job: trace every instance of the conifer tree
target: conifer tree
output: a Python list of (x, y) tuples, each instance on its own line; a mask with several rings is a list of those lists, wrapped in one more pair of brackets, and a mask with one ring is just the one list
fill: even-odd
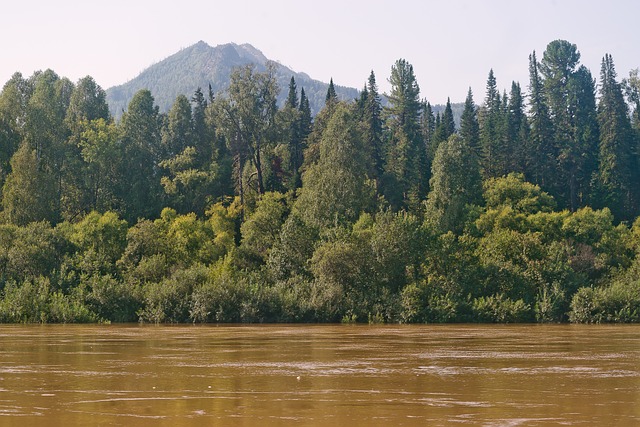
[(201, 166), (204, 166), (212, 160), (212, 147), (211, 140), (214, 132), (208, 128), (206, 117), (206, 112), (208, 104), (201, 89), (202, 88), (197, 88), (191, 100), (193, 106), (192, 110), (193, 126), (193, 145), (196, 149)]
[(508, 144), (511, 146), (512, 160), (510, 164), (510, 172), (524, 173), (527, 167), (527, 161), (526, 157), (528, 138), (528, 123), (524, 108), (524, 100), (519, 83), (513, 82), (508, 100), (507, 123), (506, 133)]
[(581, 207), (592, 204), (590, 198), (593, 192), (592, 183), (598, 168), (598, 147), (599, 131), (597, 119), (597, 111), (595, 95), (596, 91), (595, 82), (589, 70), (584, 66), (580, 66), (573, 75), (569, 83), (569, 111), (572, 118), (572, 146), (569, 152), (572, 159), (569, 170), (569, 182), (570, 208), (574, 211)]
[(288, 95), (286, 100), (285, 105), (286, 106), (293, 109), (297, 109), (299, 107), (297, 91), (297, 86), (294, 77), (292, 76), (290, 80), (289, 87)]
[[(433, 145), (435, 146), (437, 151), (437, 147), (442, 141), (443, 143), (442, 135), (443, 131), (442, 126), (441, 112), (437, 112), (434, 121), (434, 131), (433, 135), (434, 143)], [(433, 151), (435, 157), (435, 150), (434, 152)]]
[(278, 114), (283, 118), (288, 148), (289, 160), (283, 175), (288, 175), (288, 178), (283, 179), (286, 187), (292, 190), (299, 188), (301, 184), (299, 167), (301, 167), (303, 160), (303, 126), (304, 128), (301, 105), (298, 100), (297, 89), (294, 77), (292, 75), (289, 85), (289, 92), (284, 107)]
[(480, 141), (479, 126), (477, 116), (477, 108), (474, 102), (471, 88), (469, 87), (465, 102), (460, 124), (460, 135), (471, 149), (475, 151), (478, 157), (480, 153)]
[(529, 73), (530, 77), (529, 92), (530, 142), (526, 155), (527, 170), (525, 172), (528, 181), (541, 186), (545, 190), (551, 187), (554, 178), (556, 155), (553, 143), (553, 130), (546, 99), (544, 86), (538, 70), (538, 62), (537, 62), (535, 51), (529, 56)]
[(371, 71), (367, 84), (363, 93), (367, 93), (364, 102), (364, 138), (366, 146), (371, 154), (372, 164), (370, 175), (376, 182), (377, 190), (381, 192), (381, 181), (384, 171), (384, 152), (382, 144), (382, 119), (381, 117), (382, 107), (374, 72)]
[(616, 81), (617, 76), (611, 55), (607, 54), (603, 59), (600, 78), (600, 97), (597, 114), (600, 130), (598, 179), (600, 188), (599, 197), (618, 219), (632, 219), (637, 213), (637, 197), (638, 187), (635, 174), (633, 138), (627, 105), (624, 99), (621, 85)]
[(389, 80), (391, 84), (391, 90), (388, 96), (389, 106), (385, 108), (386, 124), (389, 134), (389, 147), (386, 160), (387, 170), (385, 182), (386, 196), (393, 206), (397, 208), (408, 206), (416, 207), (425, 197), (428, 185), (427, 178), (427, 160), (420, 130), (420, 112), (419, 87), (416, 81), (412, 65), (403, 59), (399, 59), (393, 66)]
[(338, 100), (333, 81), (331, 77), (330, 81), (325, 99), (325, 105), (329, 105), (334, 103)]
[(448, 98), (442, 118), (442, 123), (445, 133), (447, 139), (455, 133), (455, 123), (454, 119), (451, 105), (449, 96)]
[(573, 108), (569, 105), (570, 97), (570, 84), (580, 59), (580, 54), (577, 49), (576, 45), (563, 40), (556, 40), (549, 43), (543, 54), (540, 64), (540, 71), (544, 78), (543, 82), (549, 108), (549, 113), (553, 126), (553, 139), (555, 147), (557, 168), (554, 176), (553, 187), (549, 189), (561, 206), (578, 208), (572, 205), (576, 203), (577, 195), (576, 173), (578, 166), (580, 151), (574, 136), (574, 127), (573, 118), (569, 113)]
[(495, 76), (493, 70), (491, 69), (488, 76), (486, 87), (486, 95), (484, 103), (479, 115), (481, 154), (481, 167), (484, 178), (497, 177), (505, 173), (504, 163), (506, 156), (505, 152), (506, 150), (504, 136), (501, 132), (503, 128), (502, 99), (498, 90)]
[(431, 162), (435, 153), (436, 147), (434, 147), (434, 135), (436, 127), (436, 120), (430, 103), (425, 100), (422, 104), (422, 111), (420, 127), (425, 146), (429, 163)]
[(305, 141), (311, 131), (312, 125), (312, 116), (308, 98), (305, 93), (304, 88), (301, 88), (300, 100), (299, 109), (301, 113), (300, 120), (300, 135), (302, 140)]
[(182, 152), (188, 146), (193, 146), (193, 119), (191, 106), (187, 97), (183, 95), (179, 95), (174, 102), (172, 107), (167, 116), (167, 119), (162, 130), (162, 159), (168, 159), (173, 157)]

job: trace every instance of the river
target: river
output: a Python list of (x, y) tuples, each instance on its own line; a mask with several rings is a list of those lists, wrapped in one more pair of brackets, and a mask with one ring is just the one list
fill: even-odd
[(241, 326), (41, 325), (15, 326), (1, 325), (0, 330), (0, 425), (5, 426), (282, 426), (561, 426), (640, 426), (640, 326), (518, 325), (431, 325), (409, 326), (291, 325)]

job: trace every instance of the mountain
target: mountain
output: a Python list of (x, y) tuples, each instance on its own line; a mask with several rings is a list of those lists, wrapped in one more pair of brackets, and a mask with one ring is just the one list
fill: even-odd
[[(136, 92), (142, 89), (150, 90), (161, 112), (168, 112), (178, 95), (183, 94), (190, 98), (199, 86), (206, 95), (210, 84), (215, 95), (229, 87), (231, 71), (236, 67), (251, 63), (255, 64), (258, 71), (263, 71), (268, 60), (261, 51), (248, 44), (239, 45), (232, 43), (212, 47), (202, 40), (149, 67), (134, 79), (122, 85), (107, 89), (107, 101), (113, 116), (119, 118)], [(294, 75), (298, 91), (303, 87), (309, 100), (311, 109), (314, 115), (324, 106), (328, 84), (312, 79), (305, 73), (298, 73), (276, 62), (276, 76), (280, 89), (279, 102), (281, 106), (287, 96), (290, 79)], [(359, 90), (335, 85), (339, 99), (351, 100), (359, 96)]]

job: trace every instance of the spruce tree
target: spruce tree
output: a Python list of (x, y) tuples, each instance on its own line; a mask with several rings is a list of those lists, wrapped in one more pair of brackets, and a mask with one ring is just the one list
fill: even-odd
[(525, 175), (528, 181), (541, 186), (545, 191), (552, 186), (556, 169), (555, 162), (557, 158), (553, 142), (553, 129), (548, 109), (543, 83), (538, 70), (538, 62), (537, 62), (535, 51), (529, 56), (529, 73), (530, 77), (529, 92), (530, 142), (526, 154), (526, 166)]
[(479, 117), (480, 131), (481, 159), (480, 157), (482, 173), (485, 178), (497, 177), (506, 173), (505, 168), (506, 151), (504, 134), (500, 131), (504, 130), (503, 121), (504, 120), (502, 99), (498, 90), (495, 76), (491, 68), (488, 77), (486, 87), (486, 94), (484, 104), (480, 111)]
[(573, 160), (569, 163), (573, 169), (569, 169), (570, 207), (572, 211), (591, 203), (591, 196), (593, 192), (592, 183), (598, 167), (598, 149), (599, 131), (597, 119), (597, 111), (595, 95), (596, 91), (595, 82), (589, 70), (584, 66), (580, 66), (573, 75), (569, 83), (569, 106), (572, 119), (572, 144), (570, 154)]
[(435, 152), (440, 143), (441, 143), (445, 140), (443, 137), (445, 132), (443, 127), (442, 122), (441, 113), (437, 111), (434, 121), (433, 144), (433, 157), (435, 157)]
[[(279, 111), (279, 115), (284, 118), (284, 130), (288, 144), (289, 161), (283, 174), (288, 176), (288, 178), (283, 178), (284, 184), (288, 189), (293, 190), (300, 187), (301, 183), (299, 169), (302, 164), (303, 158), (303, 129), (301, 106), (298, 100), (297, 89), (294, 77), (292, 75), (289, 85), (289, 92), (283, 109)], [(274, 183), (273, 187), (278, 184)]]
[(301, 88), (300, 100), (299, 109), (301, 113), (300, 118), (300, 136), (303, 142), (306, 140), (312, 128), (312, 116), (309, 101), (305, 93), (304, 88)]
[(325, 99), (325, 105), (328, 105), (336, 103), (338, 99), (337, 96), (332, 78), (331, 77), (330, 81)]
[(444, 134), (448, 140), (448, 138), (455, 133), (455, 123), (454, 119), (451, 105), (450, 98), (447, 98), (447, 102), (445, 108), (442, 118), (442, 125), (444, 129)]
[(434, 136), (436, 125), (436, 120), (430, 103), (425, 100), (422, 104), (422, 110), (421, 121), (420, 126), (423, 140), (424, 140), (426, 152), (430, 162), (433, 158), (437, 147), (434, 147)]
[(514, 171), (523, 174), (527, 167), (527, 158), (526, 158), (528, 138), (528, 125), (527, 118), (525, 113), (524, 100), (519, 83), (513, 82), (508, 100), (507, 123), (507, 140), (511, 147), (512, 159), (510, 166), (510, 172)]
[(286, 100), (285, 105), (286, 106), (293, 109), (297, 109), (299, 105), (298, 102), (297, 88), (295, 80), (293, 76), (290, 79), (288, 95)]
[(370, 171), (370, 175), (376, 182), (377, 191), (382, 195), (382, 178), (384, 171), (384, 152), (382, 144), (382, 129), (383, 125), (381, 115), (382, 110), (381, 101), (374, 72), (371, 71), (367, 84), (362, 94), (366, 94), (363, 105), (364, 137), (364, 141), (370, 153), (372, 161), (372, 167)]
[(556, 40), (548, 44), (540, 64), (540, 71), (544, 78), (543, 82), (549, 108), (549, 113), (553, 126), (553, 139), (555, 147), (557, 168), (554, 176), (553, 187), (549, 189), (561, 206), (576, 209), (577, 193), (577, 174), (580, 152), (575, 136), (573, 118), (570, 114), (572, 108), (569, 104), (571, 82), (580, 59), (580, 54), (577, 49), (576, 45), (563, 40)]
[(398, 208), (410, 206), (416, 208), (425, 197), (428, 185), (427, 178), (427, 160), (420, 128), (421, 104), (419, 98), (419, 88), (413, 70), (413, 66), (403, 59), (399, 59), (393, 66), (389, 80), (391, 84), (391, 90), (388, 96), (389, 106), (385, 109), (386, 123), (389, 134), (389, 147), (386, 160), (387, 170), (385, 182), (386, 191), (385, 195), (394, 207)]
[(460, 130), (459, 134), (470, 148), (475, 151), (476, 155), (479, 156), (480, 152), (480, 141), (479, 126), (477, 116), (477, 108), (474, 102), (471, 88), (469, 87), (466, 99), (465, 100), (464, 109), (461, 117)]
[(211, 141), (213, 132), (208, 127), (206, 117), (206, 112), (208, 104), (201, 89), (202, 88), (197, 88), (191, 100), (193, 107), (193, 111), (192, 115), (193, 119), (193, 145), (196, 149), (198, 153), (198, 157), (201, 161), (201, 165), (204, 165), (212, 160), (212, 146)]
[(597, 115), (600, 129), (598, 181), (599, 179), (599, 198), (612, 212), (617, 219), (632, 219), (637, 213), (638, 184), (635, 178), (633, 136), (627, 107), (620, 84), (616, 80), (616, 72), (611, 55), (607, 54), (603, 59), (600, 78), (600, 96)]

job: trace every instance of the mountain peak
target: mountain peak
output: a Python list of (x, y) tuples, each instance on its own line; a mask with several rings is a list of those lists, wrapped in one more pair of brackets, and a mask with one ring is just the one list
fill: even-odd
[[(107, 99), (112, 114), (118, 119), (136, 92), (142, 89), (150, 90), (162, 112), (168, 111), (178, 95), (183, 94), (190, 98), (197, 88), (207, 88), (210, 84), (214, 93), (224, 92), (229, 86), (231, 72), (234, 68), (248, 64), (255, 64), (259, 70), (264, 68), (269, 59), (258, 49), (247, 43), (239, 45), (235, 43), (221, 44), (213, 47), (201, 40), (194, 44), (185, 48), (144, 70), (134, 79), (124, 84), (107, 89)], [(314, 114), (318, 112), (324, 104), (328, 84), (312, 79), (305, 73), (297, 73), (277, 62), (276, 76), (280, 89), (279, 103), (282, 103), (286, 97), (288, 85), (292, 75), (295, 79), (298, 89), (304, 88)], [(350, 100), (358, 96), (358, 89), (335, 86), (340, 99)]]

